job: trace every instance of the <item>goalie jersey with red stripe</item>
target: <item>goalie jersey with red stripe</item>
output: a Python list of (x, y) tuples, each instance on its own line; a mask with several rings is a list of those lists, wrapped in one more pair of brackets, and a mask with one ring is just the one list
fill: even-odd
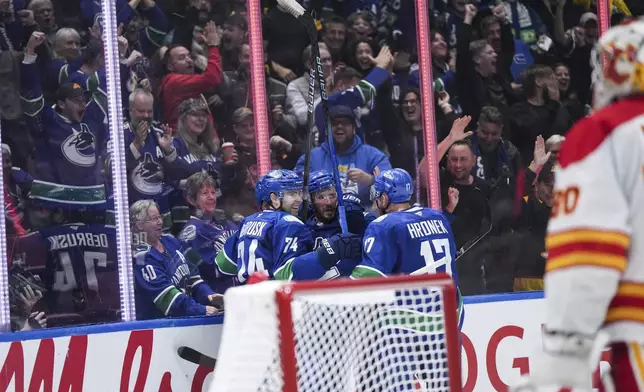
[(554, 201), (546, 240), (547, 258), (545, 280), (547, 315), (546, 324), (548, 329), (592, 337), (603, 325), (613, 341), (631, 341), (644, 342), (644, 203), (644, 101), (644, 97), (639, 96), (620, 100), (579, 121), (569, 133), (560, 153), (554, 191)]

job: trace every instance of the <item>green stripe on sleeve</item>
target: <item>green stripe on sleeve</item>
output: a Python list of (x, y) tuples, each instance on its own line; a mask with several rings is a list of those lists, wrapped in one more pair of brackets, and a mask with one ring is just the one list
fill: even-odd
[(274, 276), (275, 280), (285, 280), (287, 281), (292, 279), (293, 278), (293, 274), (292, 270), (293, 266), (294, 258), (291, 258), (281, 267), (275, 271)]
[(169, 286), (158, 295), (153, 301), (156, 307), (160, 310), (167, 316), (174, 302), (182, 293), (174, 286)]
[(216, 265), (221, 272), (227, 275), (233, 275), (233, 276), (237, 275), (237, 264), (235, 263), (226, 255), (225, 250), (222, 249), (217, 255), (215, 261)]
[(362, 265), (357, 265), (354, 269), (351, 276), (353, 278), (359, 278), (380, 277), (384, 277), (388, 276), (375, 268)]

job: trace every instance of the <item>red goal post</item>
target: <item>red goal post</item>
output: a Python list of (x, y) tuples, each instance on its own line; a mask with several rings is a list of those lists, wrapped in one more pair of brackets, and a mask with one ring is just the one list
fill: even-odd
[(328, 281), (298, 282), (269, 281), (230, 289), (225, 294), (226, 311), (223, 332), (214, 376), (210, 391), (223, 392), (348, 392), (417, 391), (457, 392), (461, 390), (461, 371), (456, 289), (451, 278), (445, 274), (437, 274), (353, 280), (341, 279)]

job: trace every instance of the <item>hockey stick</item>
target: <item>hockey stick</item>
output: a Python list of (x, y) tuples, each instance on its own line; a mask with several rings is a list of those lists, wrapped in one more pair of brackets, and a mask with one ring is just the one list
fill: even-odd
[(491, 209), (489, 205), (489, 201), (486, 197), (485, 209), (486, 217), (489, 222), (489, 226), (484, 233), (478, 235), (466, 243), (459, 249), (457, 250), (456, 255), (455, 261), (456, 261), (473, 248), (488, 235), (491, 231), (494, 225), (492, 219)]
[(198, 365), (203, 366), (209, 369), (214, 369), (216, 364), (216, 359), (211, 357), (196, 350), (192, 348), (185, 346), (180, 346), (177, 351), (178, 355), (183, 359), (187, 361)]
[(278, 0), (279, 7), (284, 11), (289, 13), (301, 22), (306, 28), (311, 41), (312, 53), (316, 63), (311, 66), (309, 72), (309, 102), (308, 111), (309, 130), (307, 138), (307, 148), (305, 154), (304, 189), (305, 195), (305, 199), (303, 203), (303, 212), (305, 222), (308, 211), (308, 187), (310, 167), (310, 151), (312, 147), (310, 141), (312, 128), (315, 120), (314, 111), (314, 89), (315, 77), (317, 73), (317, 81), (320, 88), (321, 103), (324, 114), (325, 122), (325, 130), (330, 150), (336, 191), (338, 196), (338, 216), (340, 225), (343, 233), (348, 233), (348, 228), (345, 208), (342, 195), (343, 195), (338, 168), (338, 161), (333, 139), (330, 121), (328, 114), (328, 97), (326, 91), (326, 82), (323, 71), (314, 19), (315, 9), (311, 10), (310, 16), (306, 17), (304, 8), (295, 0)]

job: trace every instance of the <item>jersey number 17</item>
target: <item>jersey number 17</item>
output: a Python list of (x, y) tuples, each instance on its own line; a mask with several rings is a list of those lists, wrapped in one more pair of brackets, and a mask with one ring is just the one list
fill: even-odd
[[(429, 274), (433, 274), (437, 272), (444, 272), (451, 276), (452, 276), (452, 258), (450, 250), (450, 243), (449, 239), (434, 239), (421, 242), (420, 254), (424, 259), (426, 266), (415, 271), (410, 275)], [(433, 254), (443, 254), (443, 257), (437, 258)]]

